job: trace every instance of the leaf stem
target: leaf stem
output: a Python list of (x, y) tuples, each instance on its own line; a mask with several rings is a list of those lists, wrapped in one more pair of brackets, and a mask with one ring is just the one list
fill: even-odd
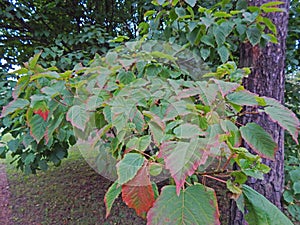
[(223, 180), (209, 175), (202, 175), (208, 178), (210, 178), (218, 181), (222, 183), (226, 184), (226, 181)]

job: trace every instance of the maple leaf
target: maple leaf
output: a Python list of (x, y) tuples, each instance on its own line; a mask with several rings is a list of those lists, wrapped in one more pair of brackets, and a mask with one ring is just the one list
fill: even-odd
[(123, 185), (122, 186), (122, 196), (123, 200), (127, 205), (129, 207), (134, 209), (139, 216), (145, 219), (146, 215), (149, 210), (153, 205), (155, 201), (154, 193), (151, 182), (149, 177), (147, 165), (145, 163), (144, 166), (140, 169), (135, 177), (127, 183)]

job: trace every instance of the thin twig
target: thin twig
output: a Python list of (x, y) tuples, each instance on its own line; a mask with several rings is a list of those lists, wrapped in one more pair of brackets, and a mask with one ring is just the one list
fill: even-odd
[(226, 181), (223, 180), (209, 175), (204, 175), (205, 177), (213, 179), (225, 184), (226, 184)]

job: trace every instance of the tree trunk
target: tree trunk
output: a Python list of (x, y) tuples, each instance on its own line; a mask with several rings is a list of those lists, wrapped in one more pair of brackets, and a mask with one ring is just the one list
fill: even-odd
[[(253, 46), (248, 43), (242, 44), (240, 51), (240, 67), (251, 67), (251, 73), (248, 77), (244, 79), (243, 84), (245, 88), (260, 95), (274, 98), (283, 103), (284, 97), (284, 83), (285, 79), (284, 75), (286, 42), (288, 18), (289, 0), (283, 0), (284, 4), (280, 7), (285, 9), (285, 12), (267, 14), (267, 17), (271, 19), (277, 28), (277, 34), (278, 44), (268, 43), (265, 48), (261, 48), (258, 46)], [(259, 116), (253, 115), (248, 115), (240, 118), (241, 123), (245, 124), (250, 122), (254, 122), (260, 125), (270, 134), (271, 134), (278, 146), (274, 161), (263, 159), (263, 162), (271, 168), (270, 172), (264, 176), (264, 180), (252, 179), (254, 178), (249, 179), (247, 184), (263, 195), (280, 209), (282, 209), (281, 201), (284, 184), (284, 132), (277, 124), (268, 119), (266, 115)], [(244, 221), (242, 213), (237, 208), (234, 201), (232, 202), (229, 225), (237, 225), (248, 224)], [(262, 4), (271, 1), (269, 0), (248, 0), (249, 5), (254, 5), (258, 6)], [(245, 143), (245, 147), (251, 150)]]

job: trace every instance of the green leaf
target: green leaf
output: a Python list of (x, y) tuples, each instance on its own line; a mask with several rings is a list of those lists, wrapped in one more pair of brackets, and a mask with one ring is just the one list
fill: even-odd
[(223, 11), (218, 12), (220, 11), (216, 12), (212, 15), (215, 17), (220, 18), (228, 18), (232, 17), (232, 15), (227, 13)]
[(52, 98), (56, 97), (56, 96), (61, 94), (64, 89), (66, 88), (65, 86), (65, 82), (63, 81), (59, 81), (57, 82), (53, 85), (51, 86), (47, 86), (43, 88), (42, 89), (41, 91), (45, 94)]
[(248, 123), (247, 125), (240, 128), (241, 133), (242, 137), (246, 142), (256, 153), (262, 157), (272, 159), (274, 159), (275, 152), (277, 149), (277, 145), (273, 140), (271, 136), (260, 126), (255, 123)]
[(236, 186), (229, 178), (226, 183), (226, 186), (228, 190), (232, 193), (240, 195), (242, 192), (242, 191), (239, 186)]
[(24, 161), (25, 165), (29, 165), (34, 162), (35, 158), (36, 158), (35, 154), (31, 153), (29, 153), (26, 157)]
[(214, 44), (214, 37), (210, 35), (205, 35), (201, 38), (201, 42), (203, 42), (205, 44), (214, 48), (215, 47)]
[(261, 38), (262, 32), (255, 26), (250, 26), (246, 31), (247, 37), (252, 45), (254, 46), (259, 43)]
[(198, 137), (205, 134), (198, 126), (193, 124), (186, 123), (179, 126), (174, 129), (174, 134), (175, 134), (177, 138), (189, 138)]
[(261, 7), (265, 7), (276, 6), (284, 4), (284, 2), (282, 1), (271, 1), (273, 2), (268, 2), (261, 5)]
[(25, 99), (19, 99), (18, 97), (18, 99), (11, 101), (7, 106), (3, 107), (3, 109), (1, 114), (1, 118), (2, 118), (16, 111), (17, 110), (22, 109), (29, 105), (29, 101)]
[(136, 175), (138, 171), (143, 165), (145, 160), (143, 156), (137, 153), (127, 153), (129, 154), (125, 154), (124, 158), (119, 162), (117, 163), (116, 168), (117, 166), (118, 182), (121, 186), (122, 185), (133, 179)]
[(223, 45), (224, 46), (222, 46), (217, 50), (222, 62), (223, 63), (227, 62), (230, 54), (229, 50)]
[(117, 199), (121, 192), (122, 188), (117, 182), (114, 182), (110, 187), (106, 193), (105, 196), (104, 200), (106, 208), (106, 219), (109, 216), (111, 209), (115, 200)]
[(200, 50), (200, 54), (203, 60), (206, 60), (210, 55), (210, 48), (206, 48), (202, 47)]
[(43, 159), (39, 161), (38, 164), (40, 169), (45, 172), (46, 170), (47, 172), (48, 166), (47, 161)]
[(222, 27), (218, 26), (214, 26), (213, 29), (213, 33), (218, 46), (222, 46), (225, 42), (226, 38), (226, 35)]
[(144, 130), (145, 124), (144, 117), (142, 113), (135, 107), (134, 107), (131, 112), (130, 115), (130, 119), (134, 124), (136, 128), (136, 129), (138, 132), (142, 132)]
[(19, 146), (20, 142), (20, 140), (16, 139), (12, 139), (14, 140), (10, 140), (7, 144), (8, 149), (12, 152), (16, 152)]
[(171, 175), (174, 179), (176, 184), (176, 190), (179, 195), (179, 193), (181, 188), (184, 184), (186, 177), (192, 175), (199, 165), (204, 164), (206, 161), (208, 156), (206, 150), (205, 151), (206, 144), (203, 140), (195, 138), (190, 140), (190, 142), (185, 142), (173, 141), (165, 142), (161, 145), (160, 150), (158, 157), (164, 158), (166, 166), (165, 167), (170, 171)]
[(57, 79), (60, 77), (58, 73), (53, 71), (48, 71), (41, 73), (37, 73), (33, 75), (30, 77), (30, 81), (32, 81), (42, 78)]
[(150, 121), (149, 124), (150, 131), (153, 138), (154, 142), (157, 146), (159, 146), (164, 136), (164, 131), (161, 126), (160, 126), (155, 122), (154, 121)]
[(142, 151), (142, 152), (146, 150), (150, 144), (151, 142), (151, 137), (150, 135), (146, 135), (139, 138), (135, 137), (134, 137), (131, 139), (129, 141), (126, 145), (126, 148), (129, 150), (136, 149), (134, 150)]
[(149, 172), (151, 176), (157, 176), (161, 173), (163, 169), (163, 165), (158, 163), (150, 163), (149, 168)]
[(295, 194), (300, 194), (300, 181), (298, 181), (294, 183), (293, 186), (294, 194), (297, 195)]
[(180, 17), (182, 17), (186, 15), (186, 10), (182, 7), (176, 7), (175, 10), (176, 14)]
[(289, 171), (289, 173), (290, 177), (293, 182), (296, 182), (300, 180), (300, 167), (297, 167), (297, 169)]
[(127, 70), (128, 69), (134, 64), (136, 63), (136, 59), (120, 59), (119, 61), (123, 67), (124, 68)]
[[(23, 92), (28, 85), (29, 84), (30, 76), (31, 75), (25, 75), (18, 78), (18, 80), (17, 85), (15, 87), (12, 95), (14, 99), (18, 98), (21, 93), (23, 93)], [(27, 70), (24, 68), (23, 68), (23, 69)]]
[(274, 107), (270, 106), (272, 107), (266, 107), (264, 111), (265, 111), (268, 116), (275, 122), (276, 122), (282, 127), (288, 131), (291, 135), (296, 143), (298, 143), (298, 130), (300, 126), (299, 120), (293, 112), (287, 108), (283, 106), (279, 107)]
[(236, 25), (236, 29), (240, 36), (241, 36), (246, 32), (247, 26), (243, 24), (240, 24), (240, 23)]
[(157, 12), (154, 10), (149, 10), (145, 12), (144, 16), (145, 18), (151, 16), (155, 14)]
[(83, 131), (85, 130), (86, 124), (87, 123), (89, 119), (89, 115), (86, 109), (78, 105), (74, 105), (68, 110), (66, 118), (68, 122), (69, 120), (73, 126)]
[(272, 7), (261, 7), (262, 11), (266, 12), (264, 13), (269, 13), (274, 12), (272, 13), (277, 12), (283, 12), (286, 10), (282, 8)]
[[(211, 17), (211, 15), (210, 14), (206, 14), (205, 12), (206, 16), (205, 18), (204, 16), (200, 18), (201, 22), (206, 26), (206, 30), (208, 28), (213, 24), (214, 24), (214, 22), (215, 18)], [(204, 12), (208, 9), (205, 8), (202, 8), (201, 5), (198, 10), (200, 12)]]
[(153, 113), (149, 111), (143, 111), (143, 114), (147, 117), (151, 119), (149, 122), (150, 133), (151, 133), (153, 139), (155, 144), (158, 146), (159, 146), (164, 136), (165, 126), (164, 122), (160, 119), (160, 117)]
[(147, 217), (148, 225), (155, 225), (159, 224), (170, 225), (180, 225), (184, 224), (189, 225), (220, 225), (219, 216), (219, 212), (217, 207), (217, 203), (216, 196), (214, 190), (206, 187), (200, 184), (195, 184), (180, 192), (179, 196), (176, 195), (176, 188), (170, 185), (163, 188), (161, 194), (157, 199), (154, 205), (148, 213)]
[(241, 142), (241, 135), (237, 127), (234, 123), (229, 120), (222, 120), (220, 124), (222, 128), (225, 132), (230, 134), (229, 138), (228, 136), (228, 141), (230, 142), (233, 147), (240, 146)]
[(266, 17), (263, 17), (263, 21), (270, 31), (271, 31), (275, 34), (277, 34), (277, 30), (276, 26), (272, 21), (272, 20)]
[(262, 195), (257, 192), (250, 187), (246, 185), (243, 185), (242, 189), (246, 208), (247, 208), (248, 212), (245, 216), (246, 220), (249, 224), (250, 225), (264, 225), (268, 224), (277, 225), (293, 225), (293, 223), (274, 205)]
[(47, 144), (50, 138), (51, 140), (51, 136), (52, 136), (54, 131), (58, 128), (64, 118), (65, 115), (61, 114), (59, 117), (54, 120), (52, 120), (48, 123), (50, 123), (47, 128), (46, 130), (45, 137), (46, 142)]
[(150, 56), (151, 55), (156, 58), (158, 58), (167, 59), (167, 60), (175, 62), (176, 60), (176, 58), (172, 56), (172, 55), (157, 51), (152, 51), (154, 52), (150, 52)]
[(231, 93), (226, 96), (227, 101), (234, 104), (242, 106), (246, 105), (249, 106), (254, 106), (258, 105), (258, 103), (256, 99), (257, 95), (248, 91), (241, 91), (237, 92)]
[(36, 54), (31, 58), (30, 59), (28, 63), (30, 70), (34, 70), (38, 60), (42, 52), (41, 50), (40, 52)]
[(120, 82), (124, 84), (128, 84), (132, 82), (135, 78), (135, 77), (134, 73), (130, 71), (126, 71), (122, 70), (123, 71), (120, 71), (116, 79), (120, 81)]
[(106, 55), (105, 60), (106, 58), (106, 63), (112, 66), (114, 66), (116, 63), (117, 57), (118, 59), (118, 55), (117, 53), (113, 51), (109, 51)]
[(157, 2), (159, 5), (163, 5), (166, 1), (167, 0), (157, 0)]
[(277, 37), (275, 35), (271, 34), (263, 34), (262, 37), (266, 40), (272, 42), (270, 43), (274, 43), (277, 44), (278, 42)]
[(286, 190), (285, 190), (283, 194), (284, 201), (288, 203), (292, 203), (293, 201), (294, 200), (292, 191)]
[(29, 123), (30, 129), (30, 133), (33, 138), (39, 143), (40, 141), (44, 136), (46, 132), (47, 124), (42, 117), (38, 115), (35, 115), (30, 119)]
[(138, 150), (143, 151), (145, 151), (147, 149), (151, 142), (151, 137), (150, 135), (146, 135), (141, 137), (138, 139)]
[(184, 1), (192, 7), (194, 7), (196, 5), (197, 1), (198, 0), (186, 0)]

